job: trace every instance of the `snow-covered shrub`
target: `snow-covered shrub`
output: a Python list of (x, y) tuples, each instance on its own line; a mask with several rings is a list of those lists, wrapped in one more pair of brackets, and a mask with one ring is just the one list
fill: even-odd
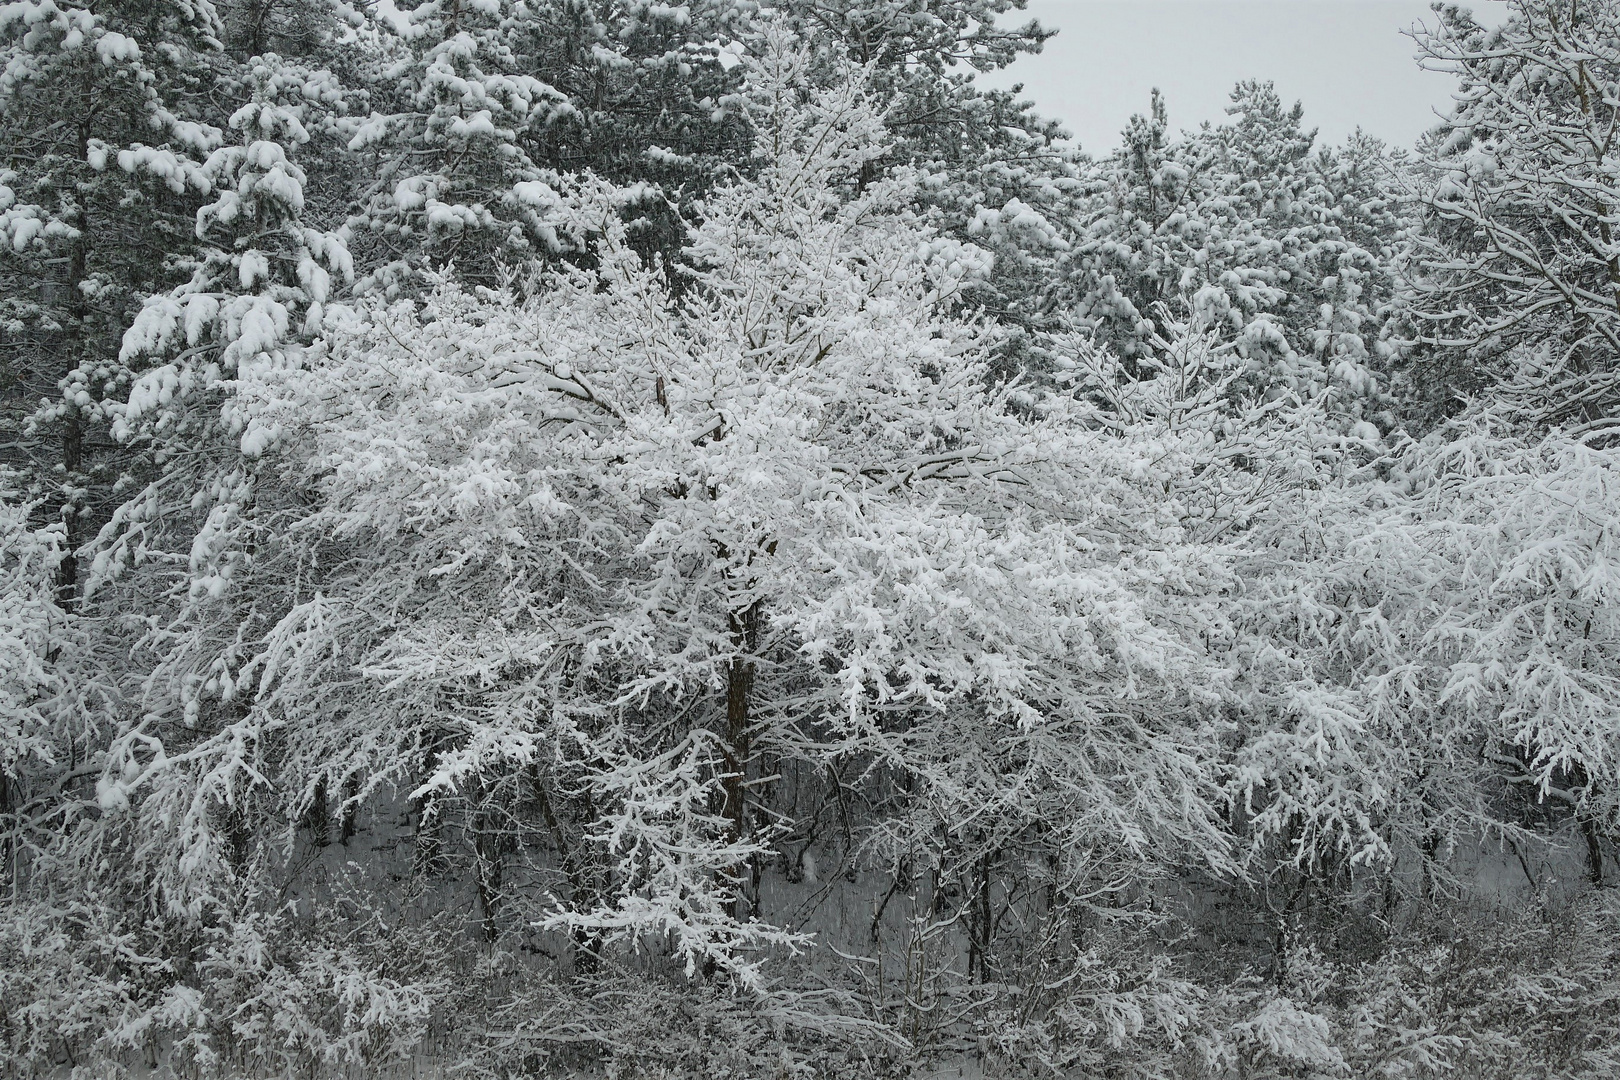
[(1405, 940), (1398, 940), (1387, 956), (1357, 972), (1348, 989), (1352, 1004), (1343, 1014), (1347, 1056), (1360, 1074), (1421, 1077), (1447, 1069), (1471, 1076), (1502, 1078), (1541, 1075), (1595, 1080), (1620, 1070), (1620, 903), (1608, 892), (1584, 892), (1571, 900), (1536, 903), (1516, 912), (1474, 915), (1437, 912)]
[(593, 1068), (629, 1080), (681, 1080), (688, 1077), (854, 1078), (905, 1074), (912, 1047), (882, 1024), (859, 1016), (859, 1003), (836, 989), (794, 990), (779, 987), (759, 997), (739, 997), (713, 985), (672, 985), (668, 980), (605, 969), (567, 984), (548, 979), (523, 980), (487, 1015), (487, 1031), (465, 1048), (465, 1068), (474, 1076), (572, 1077)]
[(1093, 943), (1069, 953), (1041, 956), (1039, 964), (1005, 985), (963, 989), (967, 995), (982, 994), (984, 1002), (972, 1017), (978, 1043), (992, 1075), (1031, 1078), (1102, 1074), (1138, 1077), (1172, 1076), (1181, 1061), (1196, 1057), (1208, 1040), (1204, 1030), (1203, 1002), (1208, 994), (1199, 984), (1177, 975), (1171, 958), (1145, 946), (1150, 939), (1136, 919), (1119, 926), (1097, 928), (1087, 939)]
[(4, 1048), (15, 1075), (45, 1075), (64, 1062), (109, 1075), (124, 1067), (159, 1066), (206, 1077), (242, 1069), (317, 1075), (353, 1067), (379, 1068), (409, 1058), (427, 1035), (434, 1008), (445, 995), (441, 949), (429, 935), (321, 912), (307, 925), (278, 912), (185, 927), (104, 900), (100, 903), (10, 905), (0, 920), (0, 990), (5, 994)]

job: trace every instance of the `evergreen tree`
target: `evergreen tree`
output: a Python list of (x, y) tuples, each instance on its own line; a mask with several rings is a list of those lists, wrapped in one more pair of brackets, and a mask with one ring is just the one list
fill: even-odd
[(75, 597), (81, 576), (75, 551), (92, 536), (115, 500), (111, 490), (125, 459), (110, 446), (102, 401), (122, 397), (132, 376), (118, 356), (123, 330), (146, 294), (168, 288), (192, 249), (191, 213), (212, 188), (201, 161), (221, 143), (221, 121), (208, 94), (224, 66), (220, 18), (211, 3), (167, 2), (78, 5), (45, 1), (6, 5), (0, 18), (0, 142), (7, 150), (0, 176), (0, 294), (5, 453), (28, 470), (28, 484), (43, 498), (39, 511), (64, 522), (66, 553), (57, 566), (63, 601)]
[(1301, 129), (1301, 107), (1284, 108), (1270, 84), (1246, 82), (1233, 91), (1230, 122), (1171, 139), (1165, 105), (1156, 94), (1150, 116), (1132, 118), (1120, 150), (1099, 165), (1088, 181), (1089, 200), (1079, 214), (1079, 237), (1062, 260), (1063, 279), (1058, 294), (1072, 301), (1076, 325), (1090, 330), (1131, 363), (1149, 352), (1166, 319), (1193, 317), (1249, 363), (1248, 381), (1265, 392), (1309, 398), (1333, 386), (1337, 410), (1347, 426), (1367, 435), (1393, 422), (1375, 372), (1387, 365), (1389, 348), (1380, 341), (1394, 287), (1387, 258), (1360, 245), (1389, 227), (1390, 199), (1383, 192), (1379, 150), (1363, 142), (1343, 152), (1312, 152), (1315, 133)]

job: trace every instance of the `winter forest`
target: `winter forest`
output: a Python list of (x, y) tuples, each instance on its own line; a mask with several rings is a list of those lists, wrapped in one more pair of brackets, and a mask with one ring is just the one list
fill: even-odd
[(652, 1078), (1611, 1078), (1620, 1074), (1620, 333), (1620, 1), (1498, 0), (1435, 7), (1408, 44), (1455, 102), (1415, 147), (1319, 140), (1303, 109), (1262, 80), (1237, 84), (1224, 122), (1183, 129), (1156, 93), (1111, 147), (1078, 147), (1025, 96), (975, 84), (1052, 35), (1006, 0), (7, 0), (0, 11), (0, 1067), (5, 1078), (557, 1077)]

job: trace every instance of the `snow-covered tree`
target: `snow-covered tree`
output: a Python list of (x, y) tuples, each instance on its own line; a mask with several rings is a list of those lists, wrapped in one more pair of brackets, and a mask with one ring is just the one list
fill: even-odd
[(1232, 344), (1250, 363), (1249, 383), (1270, 392), (1309, 398), (1333, 386), (1336, 409), (1349, 425), (1390, 426), (1378, 384), (1383, 316), (1394, 286), (1385, 250), (1364, 247), (1392, 225), (1378, 150), (1364, 140), (1341, 151), (1313, 151), (1314, 132), (1301, 128), (1301, 107), (1285, 108), (1270, 83), (1245, 82), (1233, 91), (1230, 122), (1172, 138), (1164, 102), (1156, 93), (1149, 116), (1133, 117), (1122, 146), (1087, 176), (1089, 198), (1075, 212), (1077, 234), (1059, 261), (1061, 285), (1052, 292), (1071, 306), (1072, 317), (1129, 362), (1145, 351), (1164, 320), (1194, 317)]
[(1615, 236), (1615, 208), (1620, 197), (1612, 135), (1620, 106), (1613, 87), (1620, 68), (1620, 13), (1608, 2), (1550, 0), (1509, 0), (1498, 24), (1489, 27), (1458, 6), (1437, 8), (1434, 25), (1415, 34), (1423, 66), (1458, 77), (1457, 102), (1425, 161), (1433, 180), (1419, 191), (1428, 220), (1412, 254), (1418, 340), (1466, 358), (1461, 370), (1445, 380), (1452, 394), (1500, 394), (1530, 424), (1601, 433), (1613, 425), (1617, 403), (1613, 358), (1620, 349), (1620, 239)]
[[(1502, 784), (1519, 787), (1532, 800), (1573, 816), (1593, 882), (1605, 880), (1603, 844), (1620, 826), (1617, 706), (1620, 702), (1620, 671), (1616, 671), (1614, 603), (1616, 557), (1611, 525), (1620, 509), (1616, 454), (1558, 435), (1525, 446), (1485, 426), (1415, 450), (1402, 465), (1420, 514), (1411, 547), (1444, 559), (1442, 575), (1423, 583), (1432, 611), (1423, 627), (1424, 656), (1437, 667), (1435, 704), (1453, 710)], [(1418, 641), (1415, 627), (1404, 636)]]
[[(1608, 7), (1518, 0), (1494, 32), (1447, 7), (1423, 48), (1463, 77), (1459, 108), (1416, 165), (1364, 136), (1324, 149), (1266, 82), (1238, 86), (1229, 122), (1174, 136), (1158, 97), (1115, 154), (1088, 159), (1015, 93), (982, 93), (968, 77), (1040, 46), (1045, 29), (1001, 26), (1017, 0), (650, 4), (456, 0), (356, 8), (344, 3), (29, 0), (0, 7), (0, 395), (0, 1001), (0, 1058), (18, 1074), (382, 1072), (427, 1044), (470, 1074), (877, 1075), (968, 1045), (996, 1072), (1154, 1076), (1613, 1074), (1615, 910), (1605, 899), (1620, 822), (1614, 454), (1604, 368), (1606, 151), (1591, 142), (1611, 108)], [(1434, 396), (1491, 386), (1466, 421), (1435, 425)], [(1464, 915), (1473, 888), (1508, 915)]]
[[(11, 815), (30, 793), (22, 778), (56, 763), (64, 734), (53, 707), (66, 691), (61, 671), (55, 667), (56, 656), (64, 647), (74, 644), (66, 616), (56, 605), (53, 593), (58, 564), (62, 556), (62, 527), (58, 522), (44, 530), (31, 529), (27, 520), (29, 506), (15, 501), (15, 491), (6, 491), (0, 509), (0, 644), (0, 746), (0, 813)], [(13, 862), (21, 856), (16, 846), (21, 838), (15, 831), (5, 853), (8, 874), (19, 873)]]
[(503, 259), (525, 258), (557, 241), (544, 220), (545, 207), (527, 194), (544, 186), (522, 142), (528, 128), (553, 123), (574, 110), (563, 94), (524, 68), (512, 39), (532, 16), (524, 3), (427, 3), (406, 13), (397, 39), (385, 40), (375, 79), (393, 111), (376, 111), (355, 126), (348, 147), (366, 162), (370, 189), (363, 195), (364, 211), (347, 226), (359, 241), (369, 241), (365, 287), (397, 293), (417, 269), (458, 259), (471, 272), (489, 275)]
[(1613, 582), (1606, 527), (1616, 514), (1613, 455), (1559, 435), (1528, 447), (1486, 426), (1411, 444), (1365, 468), (1340, 468), (1334, 481), (1297, 488), (1258, 516), (1245, 547), (1246, 598), (1230, 607), (1231, 663), (1249, 731), (1233, 762), (1249, 831), (1257, 842), (1283, 841), (1296, 867), (1344, 874), (1357, 866), (1388, 869), (1408, 889), (1457, 888), (1449, 860), (1483, 837), (1508, 846), (1552, 840), (1521, 807), (1542, 805), (1546, 821), (1573, 821), (1593, 881), (1604, 879), (1604, 846), (1614, 830), (1614, 756), (1620, 737), (1611, 720), (1617, 699), (1605, 614)]
[(218, 595), (230, 576), (250, 560), (245, 520), (254, 514), (256, 477), (242, 434), (246, 420), (235, 400), (236, 387), (256, 366), (296, 364), (304, 346), (347, 311), (338, 296), (353, 279), (352, 261), (341, 233), (314, 229), (304, 222), (306, 174), (297, 161), (316, 133), (329, 148), (347, 104), (346, 93), (331, 73), (269, 55), (252, 58), (240, 73), (248, 99), (228, 120), (234, 139), (214, 151), (198, 169), (199, 182), (213, 197), (195, 212), (196, 255), (184, 262), (191, 279), (166, 292), (148, 297), (124, 336), (118, 358), (126, 374), (123, 394), (98, 403), (118, 441), (150, 453), (149, 482), (115, 509), (105, 530), (115, 541), (97, 552), (91, 586), (143, 559), (148, 534), (186, 535), (188, 573), (179, 586)]
[[(1199, 553), (1170, 546), (1148, 565), (1133, 558), (1122, 535), (1157, 535), (1146, 493), (1111, 509), (1138, 457), (1109, 458), (1092, 429), (1058, 412), (1024, 419), (984, 382), (994, 330), (957, 308), (965, 281), (987, 269), (982, 253), (933, 233), (906, 212), (914, 180), (905, 172), (862, 183), (862, 165), (883, 152), (884, 129), (857, 76), (827, 90), (806, 90), (807, 55), (778, 34), (748, 67), (747, 110), (759, 134), (757, 176), (716, 190), (691, 236), (683, 288), (631, 247), (615, 187), (581, 178), (551, 196), (562, 217), (595, 236), (596, 267), (552, 274), (533, 300), (442, 284), (426, 305), (380, 306), (294, 367), (261, 366), (237, 394), (251, 420), (243, 437), (310, 508), (258, 534), (251, 567), (230, 589), (285, 594), (243, 620), (230, 597), (197, 593), (186, 647), (170, 647), (156, 712), (193, 720), (158, 737), (171, 761), (205, 715), (223, 723), (186, 758), (244, 782), (262, 775), (297, 812), (320, 786), (364, 799), (389, 783), (405, 789), (424, 818), (461, 813), (492, 934), (515, 873), (553, 881), (554, 905), (523, 909), (542, 924), (568, 928), (586, 957), (616, 941), (664, 944), (694, 975), (712, 967), (752, 983), (761, 946), (797, 944), (759, 909), (758, 877), (784, 826), (770, 800), (773, 775), (851, 760), (909, 776), (925, 797), (873, 833), (873, 852), (927, 859), (969, 883), (1023, 846), (1052, 859), (1054, 888), (1083, 902), (1181, 859), (1224, 865), (1198, 656), (1166, 614), (1181, 575), (1202, 573)], [(513, 866), (512, 829), (554, 847), (554, 862)], [(137, 814), (186, 772), (142, 780), (127, 793)]]
[(455, 263), (464, 278), (494, 285), (505, 270), (553, 257), (567, 245), (549, 218), (545, 194), (558, 173), (589, 170), (645, 192), (641, 244), (646, 250), (679, 250), (681, 224), (670, 206), (687, 202), (725, 171), (745, 162), (749, 135), (739, 113), (727, 103), (736, 83), (731, 69), (755, 18), (755, 6), (724, 1), (691, 5), (639, 4), (597, 7), (556, 3), (454, 3), (420, 4), (397, 18), (377, 16), (377, 42), (363, 76), (374, 98), (372, 115), (351, 124), (350, 148), (365, 162), (370, 181), (348, 226), (362, 265), (362, 289), (397, 296), (417, 272)]
[(235, 140), (215, 150), (197, 170), (200, 182), (214, 198), (197, 210), (194, 231), (200, 251), (190, 263), (191, 279), (169, 292), (149, 298), (123, 338), (119, 358), (129, 365), (147, 360), (123, 402), (108, 402), (105, 408), (117, 417), (116, 432), (127, 440), (151, 413), (161, 413), (173, 423), (179, 399), (206, 393), (256, 359), (319, 332), (327, 306), (353, 277), (353, 265), (341, 234), (311, 229), (303, 222), (305, 173), (295, 159), (311, 138), (310, 128), (333, 130), (346, 105), (344, 91), (329, 71), (307, 69), (271, 54), (251, 60), (242, 75), (249, 98), (228, 120)]
[(100, 401), (124, 393), (130, 376), (117, 359), (117, 343), (132, 311), (149, 292), (167, 289), (176, 275), (170, 260), (190, 252), (188, 219), (207, 188), (200, 162), (222, 138), (207, 93), (218, 71), (220, 22), (212, 5), (164, 2), (94, 5), (45, 1), (7, 4), (0, 16), (0, 137), (8, 151), (0, 179), (0, 262), (6, 439), (30, 465), (31, 481), (67, 526), (66, 555), (57, 566), (64, 597), (72, 597), (80, 576), (75, 552), (111, 507), (110, 485), (121, 467), (117, 456), (97, 452), (105, 437)]

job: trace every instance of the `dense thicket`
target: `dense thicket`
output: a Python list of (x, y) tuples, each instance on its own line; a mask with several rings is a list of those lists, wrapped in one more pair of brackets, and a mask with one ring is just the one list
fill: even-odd
[(1612, 135), (1620, 94), (1620, 15), (1599, 0), (1506, 0), (1493, 29), (1448, 6), (1414, 39), (1423, 61), (1457, 76), (1458, 107), (1410, 154), (1361, 136), (1326, 147), (1266, 82), (1240, 83), (1227, 122), (1177, 134), (1157, 94), (1109, 154), (1083, 155), (1014, 94), (979, 92), (970, 76), (1040, 47), (1047, 29), (1002, 26), (1013, 0), (665, 4), (444, 0), (385, 9), (258, 0), (20, 0), (0, 7), (0, 858), (0, 1050), (9, 1076), (372, 1074), (424, 1064), (482, 1076), (904, 1075), (948, 1061), (1006, 1077), (1611, 1076), (1620, 1068), (1620, 907), (1612, 897), (1620, 805), (1620, 455), (1613, 444), (1620, 268)]

